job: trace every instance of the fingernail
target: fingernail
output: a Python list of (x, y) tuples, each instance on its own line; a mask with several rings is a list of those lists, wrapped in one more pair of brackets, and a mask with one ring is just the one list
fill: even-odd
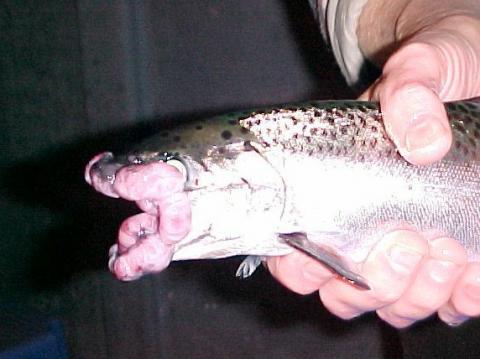
[(396, 244), (392, 247), (388, 253), (388, 256), (391, 267), (398, 273), (407, 274), (411, 273), (417, 266), (423, 257), (422, 253), (420, 253), (411, 248), (401, 245)]
[(460, 315), (459, 314), (456, 310), (455, 311), (451, 305), (452, 304), (447, 303), (446, 305), (441, 308), (438, 312), (438, 317), (448, 325), (452, 327), (456, 327), (460, 325), (470, 318), (468, 316)]
[(428, 147), (432, 145), (446, 134), (447, 130), (440, 119), (430, 115), (422, 114), (413, 120), (412, 123), (407, 130), (405, 137), (405, 144), (408, 152), (413, 152)]
[(444, 283), (450, 280), (454, 275), (461, 267), (454, 263), (449, 261), (435, 260), (430, 260), (428, 264), (429, 269), (429, 273), (432, 280), (439, 283)]

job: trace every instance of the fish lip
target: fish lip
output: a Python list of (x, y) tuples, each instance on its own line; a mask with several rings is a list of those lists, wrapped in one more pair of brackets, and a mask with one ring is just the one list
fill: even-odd
[(126, 167), (142, 164), (146, 164), (157, 161), (168, 163), (173, 160), (180, 162), (185, 169), (185, 190), (195, 189), (194, 180), (196, 172), (187, 159), (178, 153), (162, 152), (149, 152), (145, 158), (143, 153), (132, 153), (124, 155), (116, 156), (111, 152), (105, 151), (93, 157), (86, 166), (84, 175), (85, 181), (97, 191), (107, 196), (115, 198), (120, 198), (114, 187), (117, 174), (120, 170)]

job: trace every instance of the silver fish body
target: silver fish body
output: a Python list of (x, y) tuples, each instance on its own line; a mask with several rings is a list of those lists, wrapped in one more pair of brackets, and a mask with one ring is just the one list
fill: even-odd
[(440, 162), (426, 166), (413, 166), (402, 158), (386, 132), (378, 105), (372, 102), (348, 101), (313, 102), (261, 111), (229, 115), (179, 126), (162, 132), (139, 146), (132, 163), (143, 163), (161, 159), (185, 169), (188, 175), (186, 187), (192, 206), (192, 231), (177, 245), (173, 260), (217, 258), (239, 255), (273, 256), (290, 253), (293, 249), (278, 234), (297, 232), (305, 233), (309, 240), (340, 256), (355, 261), (362, 261), (384, 233), (397, 228), (414, 228), (432, 237), (445, 236), (453, 237), (466, 247), (470, 260), (478, 260), (480, 252), (480, 99), (446, 103), (454, 138), (450, 153)]

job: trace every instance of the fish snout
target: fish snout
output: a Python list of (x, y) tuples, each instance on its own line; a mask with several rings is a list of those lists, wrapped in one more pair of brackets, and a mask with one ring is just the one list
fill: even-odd
[(93, 187), (99, 192), (111, 197), (117, 198), (119, 197), (114, 190), (113, 186), (115, 181), (116, 174), (119, 169), (126, 165), (117, 160), (112, 152), (104, 152), (95, 156), (87, 165), (85, 169), (85, 179), (87, 183)]

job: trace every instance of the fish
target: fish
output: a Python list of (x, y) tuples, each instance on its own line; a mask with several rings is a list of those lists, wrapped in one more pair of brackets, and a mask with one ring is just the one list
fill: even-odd
[(380, 106), (377, 102), (352, 100), (330, 101), (313, 101), (228, 114), (200, 121), (183, 123), (164, 129), (122, 156), (108, 153), (90, 167), (88, 175), (108, 185), (114, 184), (115, 174), (122, 167), (161, 161), (173, 165), (182, 171), (192, 210), (192, 228), (189, 234), (176, 245), (172, 260), (211, 259), (242, 255), (248, 256), (237, 271), (237, 276), (246, 277), (252, 274), (265, 257), (286, 255), (297, 249), (320, 261), (342, 278), (363, 289), (369, 289), (368, 282), (355, 271), (384, 234), (394, 229), (407, 227), (435, 237), (448, 236), (456, 239), (465, 247), (470, 261), (480, 260), (480, 98), (444, 103), (453, 135), (453, 143), (448, 153), (440, 162), (416, 167), (405, 160), (386, 131)]

